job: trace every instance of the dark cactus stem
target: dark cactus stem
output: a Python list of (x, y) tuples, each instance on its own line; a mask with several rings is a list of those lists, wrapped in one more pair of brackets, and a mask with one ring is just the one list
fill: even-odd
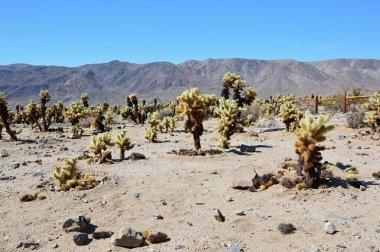
[(11, 130), (8, 119), (8, 110), (6, 105), (0, 105), (0, 116), (3, 124), (6, 130), (6, 131), (10, 136), (12, 140), (17, 141), (18, 139), (12, 130)]
[(154, 108), (157, 109), (157, 98), (154, 98)]
[(132, 107), (133, 105), (130, 98), (128, 96), (126, 99), (127, 105), (128, 107)]
[(105, 126), (103, 124), (103, 120), (105, 119), (103, 115), (101, 115), (97, 117), (95, 121), (96, 124), (99, 131), (104, 132), (105, 130)]
[(41, 100), (41, 113), (43, 124), (43, 128), (45, 132), (49, 130), (48, 129), (49, 125), (47, 123), (46, 116), (47, 106), (46, 108), (47, 100), (43, 98)]
[(223, 98), (228, 99), (229, 99), (229, 94), (230, 96), (229, 89), (229, 88), (225, 86), (222, 90), (221, 95)]
[(120, 148), (119, 151), (119, 157), (120, 161), (124, 160), (125, 156), (125, 149), (124, 148)]

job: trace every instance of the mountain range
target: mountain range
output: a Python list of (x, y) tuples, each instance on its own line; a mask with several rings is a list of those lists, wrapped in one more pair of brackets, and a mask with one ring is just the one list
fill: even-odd
[(372, 59), (339, 59), (310, 62), (302, 62), (294, 60), (260, 60), (232, 58), (234, 59), (209, 59), (202, 61), (191, 60), (178, 64), (174, 64), (167, 62), (158, 62), (143, 64), (138, 64), (116, 61), (98, 64), (89, 64), (77, 67), (47, 66), (37, 66), (25, 64), (14, 64), (0, 66), (0, 90), (4, 91), (9, 102), (12, 106), (17, 102), (24, 104), (28, 103), (30, 99), (38, 99), (39, 90), (49, 90), (53, 101), (61, 101), (65, 103), (79, 99), (81, 93), (86, 92), (90, 95), (90, 103), (106, 101), (111, 104), (124, 104), (125, 96), (135, 92), (140, 99), (152, 100), (154, 96), (161, 100), (173, 99), (183, 91), (192, 87), (198, 87), (202, 93), (213, 93), (219, 95), (221, 91), (223, 80), (223, 75), (227, 72), (235, 72), (247, 81), (247, 85), (256, 89), (260, 97), (267, 97), (281, 93), (283, 94), (308, 95), (312, 93), (319, 95), (332, 95), (360, 87), (366, 92), (380, 90), (380, 60)]

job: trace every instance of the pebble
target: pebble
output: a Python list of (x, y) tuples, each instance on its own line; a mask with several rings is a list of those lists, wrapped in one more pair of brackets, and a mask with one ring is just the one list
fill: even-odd
[(58, 248), (59, 247), (57, 243), (56, 243), (52, 245), (53, 250), (54, 248)]
[(184, 245), (177, 243), (176, 242), (175, 249), (176, 250), (184, 249), (186, 247)]
[(69, 218), (68, 218), (65, 220), (59, 222), (63, 224), (62, 225), (63, 229), (67, 232), (80, 232), (86, 230), (91, 221), (92, 220), (88, 217), (84, 216), (78, 216), (80, 215)]
[(244, 211), (239, 211), (237, 212), (236, 213), (237, 216), (242, 216), (246, 215)]
[(81, 234), (77, 234), (73, 235), (73, 240), (75, 244), (79, 246), (83, 246), (88, 245), (91, 241), (88, 236), (88, 234), (84, 233), (79, 233)]
[(103, 239), (110, 238), (114, 233), (110, 231), (106, 232), (94, 232), (92, 235), (93, 238), (96, 239)]
[(139, 199), (141, 195), (142, 194), (137, 192), (133, 194), (133, 196), (135, 199)]
[(158, 214), (154, 214), (154, 216), (153, 216), (155, 220), (161, 220), (165, 218), (161, 215), (159, 214)]
[(85, 197), (83, 200), (82, 198), (82, 202), (87, 203), (88, 203), (88, 201)]
[(240, 245), (236, 243), (229, 243), (227, 244), (227, 248), (228, 248), (230, 252), (240, 252), (241, 250)]
[(324, 227), (324, 231), (328, 234), (334, 234), (336, 232), (336, 228), (335, 224), (334, 224), (330, 222), (326, 222)]

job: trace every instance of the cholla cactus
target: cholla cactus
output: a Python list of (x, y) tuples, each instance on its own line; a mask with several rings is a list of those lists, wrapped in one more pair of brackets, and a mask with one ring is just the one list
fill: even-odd
[(77, 159), (75, 158), (73, 159), (66, 159), (64, 162), (63, 166), (57, 166), (54, 170), (53, 179), (54, 177), (54, 182), (59, 186), (66, 185), (69, 180), (73, 180), (78, 178)]
[(157, 126), (160, 124), (160, 120), (158, 118), (158, 112), (154, 112), (152, 113), (148, 113), (147, 118), (149, 124), (151, 128), (157, 130)]
[(193, 135), (194, 143), (194, 147), (197, 151), (201, 149), (200, 138), (204, 131), (203, 126), (203, 122), (210, 107), (216, 105), (216, 99), (215, 95), (200, 95), (198, 88), (192, 88), (191, 90), (187, 90), (183, 92), (181, 96), (177, 97), (179, 104), (176, 109), (176, 113), (180, 116), (187, 116), (187, 119), (185, 123), (185, 130), (191, 132)]
[[(7, 102), (4, 96), (4, 92), (0, 92), (0, 124), (1, 126), (0, 127), (4, 126), (6, 130), (6, 131), (10, 136), (12, 140), (16, 141), (18, 140), (15, 134), (11, 129), (10, 127), (9, 114), (7, 104)], [(1, 134), (1, 129), (0, 131), (0, 136)]]
[[(230, 72), (227, 72), (223, 77), (223, 87), (221, 96), (226, 99), (230, 99), (229, 98), (230, 93), (229, 90), (231, 87), (234, 91), (233, 99), (235, 100), (238, 106), (239, 107), (243, 107), (243, 104), (249, 105), (253, 104), (252, 103), (255, 99), (257, 95), (257, 92), (253, 89), (249, 87), (244, 93), (242, 98), (240, 92), (243, 91), (246, 86), (246, 81), (242, 80), (240, 76), (234, 73)], [(238, 115), (240, 118), (240, 113)]]
[(243, 110), (238, 107), (236, 101), (223, 98), (219, 100), (219, 105), (214, 112), (220, 116), (220, 121), (219, 119), (217, 126), (213, 129), (218, 131), (222, 134), (218, 139), (218, 146), (224, 148), (228, 148), (231, 137), (234, 133), (239, 132), (245, 127), (242, 122), (239, 118), (239, 113)]
[(145, 133), (144, 135), (145, 139), (152, 143), (155, 143), (157, 140), (157, 131), (153, 128), (147, 128), (145, 129)]
[(91, 125), (93, 130), (95, 131), (97, 130), (101, 132), (103, 132), (105, 131), (105, 127), (103, 123), (103, 121), (105, 118), (103, 115), (104, 109), (102, 105), (96, 105), (92, 107), (91, 106), (90, 112), (89, 110), (90, 115), (94, 117), (94, 120)]
[(87, 108), (89, 107), (89, 102), (88, 104), (89, 97), (87, 93), (82, 93), (80, 98), (84, 107)]
[(39, 119), (41, 116), (41, 106), (32, 100), (27, 106), (26, 108), (26, 112), (28, 123), (32, 125), (33, 128), (35, 124), (36, 124), (40, 131), (44, 131), (43, 130), (39, 121)]
[(107, 127), (109, 128), (110, 126), (114, 121), (115, 114), (113, 110), (112, 109), (108, 109), (105, 115), (105, 120), (104, 120)]
[(316, 121), (308, 111), (305, 115), (305, 118), (300, 121), (300, 129), (296, 133), (298, 139), (295, 144), (296, 152), (299, 156), (301, 166), (298, 174), (302, 174), (302, 170), (305, 177), (305, 184), (307, 188), (319, 186), (318, 185), (320, 181), (321, 165), (322, 156), (320, 152), (326, 148), (323, 146), (317, 146), (317, 143), (324, 141), (326, 139), (325, 134), (330, 131), (334, 129), (334, 126), (327, 124), (330, 120), (331, 116), (326, 116), (320, 115)]
[(100, 164), (105, 162), (108, 160), (107, 159), (112, 159), (111, 152), (107, 150), (107, 146), (112, 146), (116, 144), (112, 142), (112, 137), (110, 133), (104, 133), (96, 136), (92, 136), (90, 144), (88, 147), (89, 150), (93, 151), (95, 155), (98, 159), (98, 163)]
[(299, 110), (297, 106), (291, 102), (286, 102), (280, 106), (280, 117), (282, 117), (282, 121), (284, 122), (286, 126), (286, 130), (289, 131), (290, 129), (290, 125), (295, 122), (298, 117), (298, 114)]
[(167, 116), (165, 117), (161, 120), (160, 126), (161, 132), (166, 131), (164, 132), (169, 132), (170, 127), (171, 123), (171, 118), (173, 117)]
[(51, 122), (50, 121), (46, 116), (47, 108), (46, 104), (50, 101), (51, 98), (49, 93), (48, 90), (41, 90), (39, 96), (40, 96), (41, 106), (40, 104), (41, 112), (41, 116), (43, 124), (44, 130), (44, 131), (48, 131), (48, 129), (50, 125)]
[(119, 149), (119, 156), (120, 160), (124, 160), (125, 155), (125, 151), (133, 148), (135, 144), (131, 142), (130, 138), (125, 134), (127, 133), (126, 131), (122, 131), (122, 132), (116, 134), (115, 137), (115, 144)]
[(173, 132), (174, 132), (177, 126), (177, 117), (175, 116), (171, 117), (170, 118), (170, 131)]
[(66, 111), (63, 113), (65, 118), (73, 125), (74, 125), (78, 124), (80, 119), (86, 116), (88, 112), (85, 107), (78, 102), (71, 102)]
[(47, 118), (48, 118), (56, 123), (63, 123), (64, 119), (63, 114), (64, 106), (62, 102), (57, 102), (59, 103), (55, 103), (48, 109), (47, 114)]
[(375, 92), (377, 93), (374, 93), (373, 97), (369, 98), (369, 99), (368, 103), (363, 104), (363, 107), (368, 110), (370, 110), (365, 113), (364, 122), (367, 123), (371, 128), (371, 133), (374, 134), (377, 132), (380, 132), (380, 92)]

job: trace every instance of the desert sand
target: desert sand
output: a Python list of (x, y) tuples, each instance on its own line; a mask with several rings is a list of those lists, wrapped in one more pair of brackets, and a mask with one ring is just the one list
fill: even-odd
[[(334, 115), (332, 122), (337, 128), (328, 133), (326, 144), (337, 148), (322, 152), (324, 160), (333, 164), (340, 162), (347, 166), (355, 166), (359, 172), (358, 178), (365, 182), (365, 189), (336, 187), (304, 190), (288, 189), (279, 184), (259, 192), (231, 189), (231, 173), (241, 167), (253, 167), (260, 174), (280, 171), (285, 158), (297, 159), (293, 146), (296, 139), (294, 133), (286, 132), (282, 123), (278, 122), (279, 128), (271, 129), (251, 127), (240, 133), (232, 136), (232, 148), (218, 155), (194, 156), (178, 156), (166, 152), (194, 146), (191, 134), (181, 132), (158, 134), (159, 143), (148, 143), (144, 138), (144, 127), (128, 122), (113, 126), (114, 130), (124, 127), (136, 145), (132, 150), (127, 151), (126, 156), (134, 152), (144, 154), (148, 159), (135, 161), (125, 160), (120, 162), (115, 158), (114, 164), (87, 164), (83, 159), (77, 164), (82, 173), (96, 176), (101, 182), (95, 189), (70, 192), (49, 191), (48, 187), (36, 188), (40, 184), (49, 181), (59, 158), (80, 156), (85, 150), (92, 136), (86, 135), (79, 139), (71, 139), (69, 124), (64, 127), (65, 132), (38, 132), (18, 124), (15, 129), (23, 129), (18, 138), (29, 141), (10, 142), (7, 134), (0, 142), (0, 171), (3, 176), (15, 176), (14, 180), (0, 180), (0, 251), (27, 251), (31, 248), (15, 248), (19, 242), (39, 241), (38, 251), (124, 251), (129, 249), (114, 246), (109, 239), (94, 240), (84, 247), (75, 245), (72, 238), (75, 233), (66, 233), (58, 223), (63, 219), (77, 215), (89, 216), (97, 231), (118, 231), (121, 226), (133, 228), (138, 231), (150, 230), (165, 232), (170, 237), (170, 241), (133, 249), (133, 251), (147, 251), (154, 248), (164, 251), (231, 251), (231, 244), (238, 244), (243, 251), (380, 251), (380, 182), (375, 180), (371, 174), (380, 170), (380, 151), (379, 140), (371, 139), (370, 135), (360, 135), (361, 129), (351, 129), (345, 126), (344, 115)], [(211, 130), (216, 124), (215, 118), (205, 122), (205, 132), (201, 139), (202, 149), (214, 148), (218, 133)], [(47, 199), (28, 202), (19, 202), (22, 194), (42, 192)], [(297, 231), (283, 236), (277, 228), (280, 223), (292, 223)], [(325, 221), (334, 222), (337, 232), (328, 235), (324, 230)], [(256, 147), (256, 153), (241, 153), (237, 147), (243, 144)], [(220, 209), (226, 219), (223, 223), (215, 220), (216, 209)], [(333, 171), (334, 175), (345, 178), (344, 171), (336, 167)], [(113, 157), (117, 157), (117, 150), (112, 147)], [(164, 219), (155, 219), (154, 214), (160, 214)], [(246, 214), (241, 216), (235, 214), (242, 211)], [(184, 129), (180, 121), (178, 130)], [(258, 137), (251, 133), (258, 132)]]

